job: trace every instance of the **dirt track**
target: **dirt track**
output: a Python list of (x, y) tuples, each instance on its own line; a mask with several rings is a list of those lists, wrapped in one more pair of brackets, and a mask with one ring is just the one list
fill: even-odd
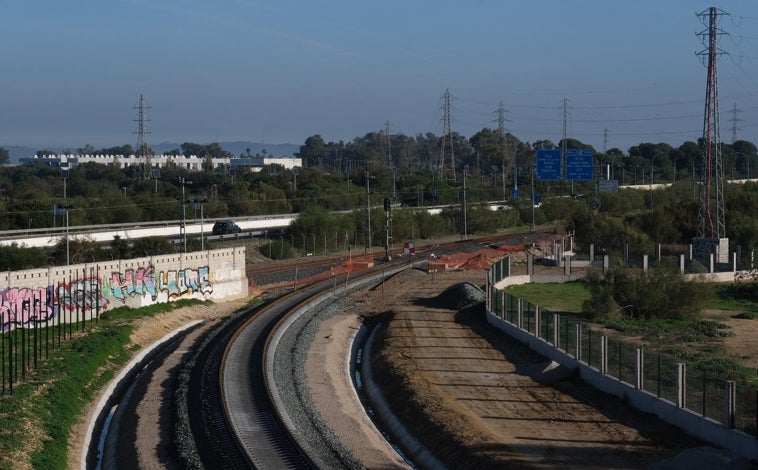
[(362, 315), (382, 314), (389, 320), (375, 365), (386, 388), (386, 396), (394, 400), (395, 411), (407, 421), (428, 447), (452, 468), (642, 468), (673, 455), (684, 449), (703, 445), (655, 418), (631, 410), (614, 398), (597, 392), (557, 369), (516, 342), (491, 333), (484, 323), (482, 311), (462, 313), (430, 306), (429, 301), (450, 285), (466, 280), (481, 285), (485, 273), (479, 271), (416, 275), (395, 280), (364, 298), (360, 305)]

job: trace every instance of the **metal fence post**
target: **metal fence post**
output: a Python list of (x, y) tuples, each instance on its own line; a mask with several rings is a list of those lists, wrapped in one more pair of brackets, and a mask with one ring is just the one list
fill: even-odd
[(518, 328), (523, 329), (523, 300), (522, 298), (518, 298), (517, 303), (517, 326)]
[(600, 347), (600, 352), (601, 356), (600, 361), (600, 373), (604, 375), (607, 374), (608, 368), (608, 358), (609, 354), (608, 345), (608, 340), (607, 336), (601, 336)]
[(736, 402), (736, 382), (729, 380), (725, 382), (725, 404), (724, 425), (729, 429), (733, 429), (735, 426)]
[(677, 363), (677, 394), (676, 403), (679, 408), (686, 408), (686, 364), (682, 363)]
[(553, 314), (553, 335), (552, 333), (553, 341), (553, 346), (557, 348), (559, 347), (559, 329), (560, 315), (558, 314)]
[(501, 299), (501, 307), (500, 318), (503, 320), (507, 319), (506, 318), (506, 297), (504, 291), (500, 291)]
[(540, 336), (541, 318), (541, 309), (539, 305), (535, 305), (534, 309), (535, 325), (534, 333), (535, 337), (539, 338)]
[(580, 323), (575, 324), (575, 340), (576, 350), (575, 357), (578, 361), (582, 359), (582, 342), (581, 329), (582, 327)]
[(636, 365), (635, 369), (636, 373), (635, 378), (635, 388), (641, 391), (644, 387), (644, 349), (640, 348), (636, 348)]

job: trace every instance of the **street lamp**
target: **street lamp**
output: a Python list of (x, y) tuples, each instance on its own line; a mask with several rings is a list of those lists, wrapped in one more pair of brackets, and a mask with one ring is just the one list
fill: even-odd
[(65, 205), (63, 206), (58, 206), (58, 209), (62, 209), (65, 210), (65, 215), (66, 229), (65, 233), (66, 243), (66, 262), (67, 266), (70, 265), (70, 254), (69, 231), (69, 210), (76, 208), (74, 205)]
[(186, 253), (187, 251), (186, 221), (185, 187), (186, 184), (192, 184), (192, 181), (187, 180), (183, 177), (179, 177), (179, 181), (181, 185), (181, 205), (182, 213), (181, 211), (180, 231), (180, 235), (182, 239), (183, 247), (183, 252)]
[(463, 172), (463, 239), (467, 238), (467, 215), (466, 194), (466, 186), (467, 176), (469, 172), (469, 166), (465, 164)]
[(196, 217), (196, 212), (199, 206), (201, 218), (201, 251), (204, 251), (204, 224), (203, 203), (208, 199), (204, 196), (199, 196), (192, 199), (192, 207)]

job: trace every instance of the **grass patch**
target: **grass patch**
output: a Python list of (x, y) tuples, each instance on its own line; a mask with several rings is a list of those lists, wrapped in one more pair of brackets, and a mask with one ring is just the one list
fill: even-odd
[(511, 286), (506, 289), (506, 293), (519, 297), (556, 313), (562, 312), (578, 314), (582, 312), (582, 305), (585, 300), (589, 299), (590, 295), (585, 282), (581, 281), (575, 281), (564, 283), (549, 283), (541, 284), (533, 283)]
[[(717, 312), (708, 318), (694, 319), (635, 319), (617, 316), (600, 320), (595, 318), (592, 323), (607, 330), (618, 340), (641, 345), (651, 354), (662, 354), (686, 363), (693, 369), (725, 379), (746, 380), (752, 383), (758, 382), (756, 371), (742, 366), (738, 357), (730, 357), (724, 351), (722, 344), (723, 338), (734, 335), (726, 324), (718, 320), (728, 317), (758, 319), (758, 302), (754, 301), (757, 289), (740, 286), (715, 284), (715, 299), (706, 307), (706, 311)], [(546, 308), (555, 313), (577, 314), (582, 312), (582, 303), (589, 298), (589, 291), (583, 281), (577, 281), (568, 283), (528, 284), (508, 287), (505, 292)]]
[[(138, 309), (122, 307), (104, 312), (98, 321), (87, 321), (85, 331), (81, 331), (81, 324), (74, 325), (75, 331), (72, 338), (63, 339), (59, 348), (57, 343), (49, 348), (49, 358), (44, 358), (44, 349), (40, 346), (41, 356), (38, 366), (27, 371), (25, 383), (14, 384), (13, 395), (0, 395), (0, 470), (26, 467), (50, 469), (68, 469), (67, 455), (70, 433), (84, 410), (92, 401), (96, 393), (114, 377), (116, 372), (131, 358), (136, 348), (129, 343), (133, 327), (133, 320), (147, 316), (153, 316), (176, 309), (202, 303), (198, 300), (181, 300), (176, 302), (156, 304)], [(50, 327), (50, 337), (57, 337), (57, 328)], [(45, 330), (41, 329), (40, 337), (44, 338)], [(9, 385), (5, 376), (6, 392)], [(7, 361), (4, 370), (8, 373)]]

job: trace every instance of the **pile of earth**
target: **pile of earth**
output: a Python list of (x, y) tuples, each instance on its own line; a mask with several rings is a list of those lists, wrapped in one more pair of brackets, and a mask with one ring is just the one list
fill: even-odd
[(464, 282), (450, 286), (437, 296), (431, 299), (427, 299), (424, 303), (427, 307), (455, 310), (469, 309), (480, 305), (485, 302), (485, 293), (481, 288), (470, 282)]

